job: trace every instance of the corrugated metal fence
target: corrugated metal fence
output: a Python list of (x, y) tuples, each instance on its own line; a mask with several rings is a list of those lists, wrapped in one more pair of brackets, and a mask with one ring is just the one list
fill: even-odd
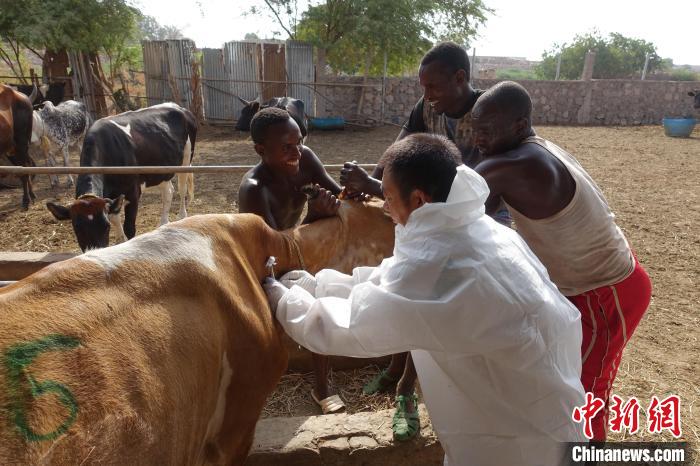
[[(233, 41), (225, 43), (222, 49), (202, 48), (201, 69), (205, 119), (211, 121), (233, 121), (239, 117), (243, 104), (237, 97), (249, 101), (260, 97), (263, 101), (272, 97), (288, 95), (304, 101), (307, 113), (313, 114), (315, 109), (313, 88), (314, 78), (313, 47), (309, 44), (292, 41), (283, 42)], [(172, 99), (171, 84), (173, 78), (177, 78), (178, 88), (184, 104), (190, 105), (192, 93), (190, 89), (191, 64), (195, 45), (190, 41), (155, 41), (143, 43), (146, 86), (149, 105)]]
[(144, 68), (146, 84), (146, 92), (149, 106), (168, 101), (173, 101), (179, 104), (190, 108), (192, 104), (192, 91), (191, 87), (192, 69), (192, 63), (196, 49), (193, 41), (187, 39), (183, 40), (151, 41), (142, 41), (142, 47), (144, 59)]
[(313, 55), (313, 48), (308, 44), (289, 40), (286, 44), (286, 56), (287, 74), (288, 82), (293, 83), (288, 85), (288, 95), (298, 98), (304, 102), (307, 114), (316, 116), (315, 97), (314, 89), (312, 84), (293, 84), (296, 83), (314, 83), (315, 79)]

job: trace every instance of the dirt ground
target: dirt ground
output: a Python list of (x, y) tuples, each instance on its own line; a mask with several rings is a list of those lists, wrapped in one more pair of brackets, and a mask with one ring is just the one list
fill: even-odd
[[(538, 133), (569, 150), (583, 165), (603, 189), (620, 225), (653, 281), (654, 291), (651, 306), (625, 352), (613, 391), (624, 399), (638, 397), (643, 413), (653, 394), (663, 398), (670, 394), (680, 395), (683, 437), (697, 445), (700, 438), (700, 416), (695, 405), (700, 394), (700, 384), (698, 331), (700, 314), (700, 237), (697, 226), (700, 221), (700, 130), (696, 129), (693, 139), (676, 139), (664, 137), (662, 128), (649, 126), (628, 128), (538, 127)], [(19, 210), (21, 190), (0, 190), (0, 251), (79, 251), (70, 224), (56, 222), (43, 205), (48, 200), (69, 202), (74, 190), (65, 188), (65, 177), (61, 178), (62, 188), (52, 191), (46, 177), (37, 177), (35, 184), (38, 201), (26, 212)], [(312, 134), (308, 143), (325, 163), (341, 163), (348, 159), (373, 164), (399, 131), (395, 126), (373, 129), (360, 129)], [(252, 164), (258, 161), (249, 138), (229, 128), (209, 127), (201, 131), (196, 147), (195, 164)], [(188, 213), (235, 212), (240, 175), (196, 175), (194, 200)], [(271, 399), (266, 414), (314, 412), (310, 396), (310, 377), (291, 374), (283, 379), (282, 387)], [(371, 377), (373, 371), (364, 369), (349, 373), (335, 373), (334, 381), (348, 401), (350, 412), (390, 405), (390, 397), (363, 398), (360, 389), (362, 382)], [(137, 228), (139, 234), (152, 229), (158, 224), (160, 205), (159, 192), (147, 193), (142, 198)], [(632, 439), (653, 439), (643, 428)], [(179, 200), (175, 195), (170, 220), (175, 220)], [(71, 164), (78, 165), (77, 154), (73, 154)]]

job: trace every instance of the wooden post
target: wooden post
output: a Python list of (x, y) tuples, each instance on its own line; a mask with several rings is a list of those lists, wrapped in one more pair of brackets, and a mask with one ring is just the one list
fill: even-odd
[(584, 68), (583, 68), (581, 80), (586, 81), (591, 80), (593, 76), (594, 68), (596, 53), (592, 51), (588, 51), (585, 57)]
[(559, 80), (560, 74), (561, 62), (562, 58), (561, 53), (560, 53), (557, 58), (557, 64), (556, 69), (555, 80)]
[(647, 72), (650, 58), (650, 54), (648, 52), (645, 56), (645, 61), (641, 77), (641, 80), (645, 80), (645, 79)]
[(473, 48), (472, 58), (471, 65), (470, 76), (470, 80), (474, 79), (475, 77), (474, 73), (476, 69), (475, 62), (476, 64), (476, 50), (477, 49)]

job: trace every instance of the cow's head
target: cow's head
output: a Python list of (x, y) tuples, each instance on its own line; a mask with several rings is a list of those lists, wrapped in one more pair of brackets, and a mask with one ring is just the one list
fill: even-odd
[(47, 201), (47, 208), (58, 221), (71, 220), (76, 237), (81, 250), (103, 248), (108, 246), (111, 222), (116, 221), (124, 201), (124, 194), (115, 199), (104, 198), (92, 195), (84, 195), (77, 199), (68, 207)]
[(260, 103), (258, 99), (249, 102), (239, 97), (237, 97), (244, 105), (239, 118), (235, 127), (237, 130), (244, 131), (250, 131), (250, 124), (254, 115), (260, 110)]
[(689, 91), (688, 94), (689, 96), (694, 97), (694, 108), (696, 109), (700, 109), (700, 90)]

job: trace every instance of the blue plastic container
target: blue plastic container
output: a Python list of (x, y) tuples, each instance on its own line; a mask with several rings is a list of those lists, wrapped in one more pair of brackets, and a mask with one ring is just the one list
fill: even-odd
[(327, 130), (332, 129), (343, 129), (345, 124), (344, 117), (325, 117), (323, 118), (309, 118), (309, 124), (310, 128)]
[(666, 136), (675, 137), (689, 137), (693, 131), (696, 121), (694, 118), (663, 118), (663, 123), (665, 134)]

